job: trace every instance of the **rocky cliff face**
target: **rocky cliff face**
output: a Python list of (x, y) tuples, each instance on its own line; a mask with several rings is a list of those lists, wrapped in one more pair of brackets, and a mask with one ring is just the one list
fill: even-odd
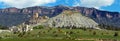
[(75, 28), (91, 28), (98, 29), (97, 26), (98, 28), (98, 24), (93, 20), (89, 18), (84, 16), (80, 13), (76, 11), (68, 10), (63, 11), (61, 14), (60, 14), (54, 17), (51, 18), (51, 20), (50, 18), (46, 24), (47, 26), (54, 27), (62, 27)]
[(20, 24), (28, 20), (29, 20), (29, 19), (28, 15), (24, 14), (6, 14), (8, 15), (4, 14), (0, 14), (0, 25), (7, 26), (7, 27), (10, 26), (15, 26)]
[(93, 19), (95, 21), (100, 24), (111, 25), (115, 26), (120, 27), (120, 13), (118, 12), (114, 12), (104, 11), (93, 8), (79, 7), (71, 7), (59, 5), (57, 6), (51, 7), (39, 6), (31, 7), (20, 9), (16, 8), (12, 8), (0, 9), (0, 15), (3, 14), (7, 14), (5, 15), (10, 14), (32, 14), (38, 12), (40, 16), (46, 16), (50, 17), (50, 18), (58, 15), (64, 11), (62, 10), (69, 10), (70, 9), (80, 11), (78, 12), (82, 13), (82, 15), (86, 16)]
[(81, 11), (83, 15), (91, 18), (95, 21), (100, 24), (109, 25), (117, 27), (120, 27), (119, 24), (120, 26), (120, 13), (118, 12), (114, 12), (104, 11), (98, 10), (94, 8), (90, 8), (80, 7), (74, 7), (74, 9), (77, 9), (80, 13)]

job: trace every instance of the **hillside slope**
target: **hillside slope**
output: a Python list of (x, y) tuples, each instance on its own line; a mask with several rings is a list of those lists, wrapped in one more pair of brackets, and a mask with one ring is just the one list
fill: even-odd
[(88, 28), (95, 28), (96, 29), (98, 25), (96, 22), (91, 19), (80, 14), (79, 12), (70, 10), (66, 10), (64, 11), (60, 14), (54, 17), (49, 20), (48, 21), (46, 24), (51, 27), (71, 27), (74, 28), (72, 27), (77, 28), (83, 27)]

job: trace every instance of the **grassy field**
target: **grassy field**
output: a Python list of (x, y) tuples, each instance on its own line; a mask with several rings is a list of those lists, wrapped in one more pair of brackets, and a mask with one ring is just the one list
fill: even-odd
[[(43, 29), (35, 29), (32, 31), (27, 32), (23, 34), (24, 33), (20, 33), (14, 34), (9, 32), (5, 32), (0, 34), (0, 41), (19, 41), (17, 40), (22, 41), (34, 41), (32, 40), (37, 41), (49, 41), (47, 40), (52, 41), (81, 41), (79, 40), (84, 41), (95, 41), (101, 39), (107, 39), (116, 40), (120, 40), (120, 31), (105, 30), (101, 30), (87, 29), (84, 30), (80, 29), (67, 29), (53, 28), (45, 28)], [(118, 34), (117, 36), (114, 36), (115, 32), (119, 33)]]

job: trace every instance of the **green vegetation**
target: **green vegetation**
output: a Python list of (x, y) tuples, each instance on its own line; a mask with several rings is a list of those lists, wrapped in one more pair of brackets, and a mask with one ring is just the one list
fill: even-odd
[(101, 27), (101, 29), (113, 30), (118, 31), (120, 30), (120, 28), (115, 26), (102, 24), (99, 24), (99, 27)]
[[(74, 40), (62, 39), (64, 40), (58, 39), (37, 39), (39, 38), (33, 39), (26, 39), (20, 38), (22, 39), (19, 38), (17, 39), (4, 39), (0, 40), (1, 41), (80, 41), (78, 40)], [(91, 40), (81, 40), (84, 41), (93, 41)]]
[(34, 41), (32, 40), (36, 41), (40, 41), (38, 40), (43, 41), (49, 41), (47, 40), (52, 41), (79, 41), (80, 38), (81, 40), (82, 41), (95, 41), (101, 39), (109, 39), (116, 40), (120, 40), (120, 31), (105, 30), (101, 30), (89, 29), (73, 29), (59, 28), (41, 28), (44, 26), (36, 26), (39, 28), (35, 28), (33, 31), (23, 32), (15, 34), (9, 32), (5, 32), (0, 34), (0, 41)]
[(41, 25), (38, 26), (32, 28), (35, 29), (43, 29), (45, 27)]
[(0, 29), (7, 29), (7, 27), (0, 25)]

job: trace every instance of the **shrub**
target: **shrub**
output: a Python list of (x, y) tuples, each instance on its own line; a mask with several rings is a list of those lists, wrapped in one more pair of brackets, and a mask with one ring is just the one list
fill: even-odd
[(71, 32), (70, 30), (69, 34), (73, 34), (72, 30)]
[(0, 25), (0, 29), (8, 29), (8, 27)]
[(101, 35), (104, 35), (102, 32)]
[(94, 30), (93, 35), (96, 35), (96, 32)]
[(114, 37), (118, 36), (118, 32), (115, 32), (114, 35)]
[(18, 36), (18, 37), (22, 37), (27, 33), (25, 32), (21, 32), (23, 33), (19, 33)]
[(58, 37), (58, 34), (54, 34), (54, 37)]
[(58, 33), (55, 31), (53, 31), (53, 34)]
[(45, 27), (41, 25), (38, 26), (32, 28), (35, 29), (43, 29)]
[(21, 32), (20, 34), (19, 32), (18, 37), (22, 37), (23, 36)]
[(0, 38), (1, 39), (2, 39), (1, 35)]

